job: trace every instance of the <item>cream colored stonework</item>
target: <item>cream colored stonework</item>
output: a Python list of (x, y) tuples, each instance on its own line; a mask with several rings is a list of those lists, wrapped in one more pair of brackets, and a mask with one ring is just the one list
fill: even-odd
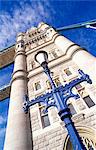
[[(14, 67), (14, 71), (11, 83), (12, 84), (11, 87), (10, 104), (9, 108), (8, 119), (6, 134), (4, 148), (4, 150), (30, 150), (32, 149), (31, 132), (30, 127), (29, 114), (25, 114), (22, 107), (23, 105), (23, 101), (27, 92), (27, 80), (26, 63), (26, 58), (25, 54), (24, 47), (21, 46), (21, 41), (17, 41), (19, 42), (19, 47), (15, 49), (16, 54), (15, 59)], [(21, 37), (22, 39), (22, 34)]]
[[(16, 47), (15, 52), (16, 53), (15, 60), (15, 64), (14, 71), (12, 79), (11, 94), (11, 100), (9, 110), (9, 115), (7, 129), (6, 133), (5, 148), (4, 150), (31, 150), (32, 147), (31, 142), (33, 142), (33, 150), (67, 150), (66, 144), (64, 148), (64, 144), (69, 142), (66, 142), (67, 132), (64, 126), (64, 124), (59, 118), (57, 109), (53, 107), (49, 109), (48, 113), (50, 122), (50, 126), (43, 128), (42, 123), (40, 112), (38, 103), (30, 108), (30, 122), (28, 115), (24, 114), (22, 108), (23, 98), (27, 90), (28, 90), (29, 101), (36, 97), (49, 91), (51, 91), (47, 89), (46, 81), (48, 80), (42, 69), (34, 60), (35, 55), (38, 51), (43, 50), (47, 52), (49, 59), (49, 64), (48, 62), (49, 67), (53, 73), (53, 78), (59, 77), (62, 85), (64, 85), (74, 79), (79, 78), (78, 69), (82, 69), (85, 73), (89, 74), (93, 82), (91, 86), (85, 82), (81, 84), (86, 92), (91, 98), (95, 104), (96, 104), (96, 76), (95, 78), (96, 70), (96, 58), (80, 47), (66, 38), (58, 34), (53, 28), (48, 25), (44, 23), (40, 23), (38, 27), (32, 28), (25, 33), (22, 34), (20, 33), (17, 39)], [(88, 134), (96, 144), (96, 140), (94, 135), (92, 138), (92, 131), (96, 136), (96, 105), (92, 107), (90, 109), (85, 103), (81, 96), (78, 100), (70, 99), (68, 103), (72, 103), (77, 113), (71, 117), (75, 123), (76, 128), (77, 127), (78, 131), (82, 137)], [(42, 88), (36, 91), (35, 87), (35, 83), (38, 82), (39, 80)], [(67, 76), (64, 70), (69, 68), (72, 73), (70, 76)], [(72, 91), (77, 92), (76, 87)], [(31, 121), (31, 129), (28, 128)], [(32, 131), (32, 140), (30, 135)], [(53, 54), (55, 50), (56, 54)]]

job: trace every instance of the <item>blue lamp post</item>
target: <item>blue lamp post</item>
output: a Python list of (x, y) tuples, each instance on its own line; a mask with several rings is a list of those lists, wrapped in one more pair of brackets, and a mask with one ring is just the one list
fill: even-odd
[(52, 88), (51, 92), (49, 92), (30, 101), (29, 101), (27, 97), (23, 107), (26, 114), (28, 111), (29, 107), (37, 103), (43, 102), (45, 105), (45, 111), (47, 111), (49, 107), (53, 106), (57, 107), (58, 111), (58, 113), (62, 121), (64, 121), (65, 125), (66, 128), (70, 137), (71, 143), (72, 141), (73, 149), (76, 150), (86, 150), (86, 149), (75, 127), (73, 122), (72, 122), (70, 110), (67, 105), (67, 100), (72, 97), (74, 97), (76, 100), (79, 96), (72, 93), (72, 88), (78, 84), (84, 81), (86, 81), (91, 84), (92, 82), (88, 75), (83, 73), (83, 71), (79, 70), (78, 70), (80, 75), (81, 75), (80, 77), (72, 81), (64, 86), (62, 85), (58, 87), (55, 86), (54, 81), (53, 81), (51, 76), (50, 69), (48, 67), (48, 56), (47, 52), (43, 51), (39, 51), (35, 56), (35, 60), (43, 67), (44, 71), (48, 78), (52, 87)]

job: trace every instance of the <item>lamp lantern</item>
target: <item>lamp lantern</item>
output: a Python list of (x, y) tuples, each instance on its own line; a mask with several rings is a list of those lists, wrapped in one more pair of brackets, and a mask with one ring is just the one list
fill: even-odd
[(37, 52), (37, 54), (35, 56), (35, 61), (38, 62), (42, 67), (42, 64), (47, 63), (48, 63), (48, 56), (47, 52), (43, 51), (41, 51)]

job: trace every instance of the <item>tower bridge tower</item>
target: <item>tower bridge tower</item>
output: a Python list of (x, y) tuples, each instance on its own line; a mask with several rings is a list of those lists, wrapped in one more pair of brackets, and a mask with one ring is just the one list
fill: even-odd
[[(84, 82), (77, 85), (73, 90), (74, 92), (79, 94), (80, 98), (76, 100), (72, 98), (68, 101), (68, 106), (72, 114), (72, 118), (79, 133), (87, 150), (90, 147), (96, 149), (96, 76), (95, 78), (96, 70), (96, 58), (87, 52), (87, 51), (65, 37), (59, 34), (50, 26), (44, 23), (40, 23), (37, 28), (34, 27), (30, 29), (25, 33), (19, 33), (17, 37), (16, 45), (13, 49), (14, 52), (15, 48), (14, 66), (14, 70), (12, 75), (10, 101), (8, 118), (4, 148), (4, 150), (31, 150), (33, 147), (33, 150), (71, 150), (72, 146), (68, 135), (65, 127), (58, 115), (56, 108), (50, 108), (47, 113), (43, 114), (44, 105), (40, 104), (37, 104), (31, 107), (29, 113), (25, 114), (23, 110), (23, 101), (27, 94), (30, 100), (51, 90), (50, 84), (46, 76), (43, 72), (41, 67), (34, 61), (34, 56), (38, 51), (43, 50), (48, 53), (49, 61), (49, 66), (52, 72), (52, 76), (57, 87), (61, 84), (64, 85), (75, 79), (79, 76), (78, 69), (82, 69), (86, 73), (89, 75), (92, 80), (92, 86)], [(7, 50), (12, 53), (12, 49), (10, 48)], [(13, 56), (9, 58), (12, 62)]]

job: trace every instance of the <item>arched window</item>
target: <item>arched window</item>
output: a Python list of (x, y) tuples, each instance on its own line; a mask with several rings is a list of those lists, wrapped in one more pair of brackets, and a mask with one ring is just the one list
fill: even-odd
[[(94, 143), (94, 141), (89, 138), (85, 137), (81, 137), (84, 145), (85, 145), (86, 149), (89, 150), (95, 150), (96, 148), (96, 143)], [(70, 140), (69, 139), (66, 147), (66, 150), (74, 150), (72, 144)], [(65, 149), (64, 148), (64, 150), (65, 150)]]
[[(95, 133), (92, 129), (88, 128), (85, 128), (84, 126), (84, 130), (82, 126), (79, 130), (77, 130), (79, 134), (82, 139), (83, 143), (85, 146), (87, 150), (96, 150), (96, 137)], [(64, 147), (63, 150), (73, 150), (72, 144), (70, 140), (69, 136), (67, 136), (64, 143)]]

